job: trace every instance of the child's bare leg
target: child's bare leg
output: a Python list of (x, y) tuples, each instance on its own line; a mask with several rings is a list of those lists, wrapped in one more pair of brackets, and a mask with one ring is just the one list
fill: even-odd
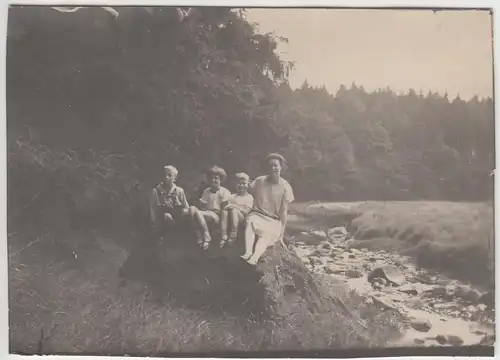
[(196, 235), (198, 244), (201, 246), (203, 245), (203, 233), (207, 227), (206, 223), (204, 218), (200, 212), (196, 207), (192, 206), (188, 209), (188, 214), (191, 222), (195, 228)]
[(245, 254), (241, 257), (246, 260), (247, 260), (252, 256), (253, 250), (253, 246), (255, 242), (255, 233), (253, 228), (253, 224), (249, 221), (246, 223), (245, 230)]
[(213, 215), (211, 213), (207, 213), (202, 211), (199, 211), (199, 222), (203, 232), (203, 249), (207, 249), (212, 239), (210, 233), (208, 225), (208, 222), (213, 223), (218, 223), (219, 219), (214, 219)]
[(188, 219), (191, 224), (196, 230), (197, 233), (198, 231), (197, 227), (198, 227), (197, 215), (198, 209), (194, 206), (190, 206), (187, 210), (187, 215)]
[(231, 244), (235, 241), (237, 237), (237, 233), (239, 226), (242, 221), (244, 221), (244, 217), (240, 210), (236, 209), (232, 209), (229, 211), (229, 215), (231, 223), (230, 242)]
[(228, 239), (228, 210), (223, 210), (221, 214), (220, 224), (221, 226), (221, 241), (220, 245), (221, 249), (224, 246)]
[(173, 216), (169, 213), (165, 213), (164, 216), (164, 223), (165, 229), (169, 229), (172, 226), (174, 221)]
[(198, 225), (203, 232), (203, 233), (207, 233), (209, 232), (207, 222), (204, 215), (201, 211), (197, 211), (196, 214), (196, 218)]

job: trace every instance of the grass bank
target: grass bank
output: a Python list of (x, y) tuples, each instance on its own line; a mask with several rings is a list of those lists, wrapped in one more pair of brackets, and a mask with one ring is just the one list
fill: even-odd
[[(400, 320), (397, 315), (363, 303), (363, 299), (351, 293), (343, 286), (312, 277), (295, 256), (279, 248), (267, 252), (258, 270), (240, 269), (208, 255), (201, 257), (185, 245), (164, 253), (164, 267), (156, 267), (146, 258), (129, 265), (133, 248), (126, 240), (98, 236), (92, 241), (88, 239), (74, 240), (72, 251), (62, 253), (64, 246), (54, 238), (47, 236), (32, 244), (12, 235), (9, 242), (10, 352), (24, 354), (51, 354), (165, 356), (181, 353), (196, 353), (240, 351), (326, 350), (330, 349), (383, 347), (386, 341), (399, 335)], [(264, 307), (271, 310), (265, 316), (249, 316)], [(147, 247), (148, 243), (138, 243), (139, 247)], [(258, 302), (264, 294), (264, 303)], [(248, 266), (242, 261), (240, 266)]]
[(359, 248), (378, 249), (399, 252), (412, 257), (418, 265), (442, 271), (453, 277), (490, 288), (494, 285), (493, 276), (494, 243), (493, 232), (494, 226), (493, 203), (464, 203), (429, 201), (399, 202), (385, 202), (369, 201), (367, 202), (341, 203), (310, 203), (294, 204), (291, 213), (298, 216), (296, 223), (291, 225), (291, 231), (304, 230), (310, 226), (327, 228), (332, 226), (345, 225), (355, 240), (352, 245)]

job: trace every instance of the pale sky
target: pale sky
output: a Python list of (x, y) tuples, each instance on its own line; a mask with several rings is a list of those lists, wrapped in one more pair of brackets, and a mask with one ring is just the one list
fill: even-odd
[(248, 9), (248, 21), (258, 23), (261, 32), (272, 32), (289, 39), (289, 44), (279, 45), (278, 51), (283, 59), (296, 61), (296, 67), (290, 78), (291, 87), (299, 87), (306, 78), (311, 85), (325, 85), (329, 91), (335, 93), (341, 84), (349, 86), (353, 81), (368, 91), (389, 86), (395, 91), (406, 91), (410, 88), (426, 93), (430, 90), (443, 93), (447, 90), (451, 100), (458, 92), (461, 98), (468, 99), (476, 94), (480, 97), (492, 96), (493, 87), (491, 18), (488, 11), (450, 11), (434, 13), (428, 10), (296, 9)]

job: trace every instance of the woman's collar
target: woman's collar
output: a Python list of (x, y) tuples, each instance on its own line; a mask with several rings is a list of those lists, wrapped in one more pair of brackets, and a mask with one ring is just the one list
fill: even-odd
[(266, 181), (269, 183), (274, 184), (278, 184), (280, 183), (282, 178), (281, 177), (280, 175), (276, 181), (273, 181), (272, 177), (270, 176), (272, 175), (267, 175), (266, 177)]

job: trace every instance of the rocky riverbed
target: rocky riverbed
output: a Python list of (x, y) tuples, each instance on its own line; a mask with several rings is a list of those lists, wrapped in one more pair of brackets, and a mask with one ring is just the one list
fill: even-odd
[[(308, 269), (315, 273), (327, 274), (344, 282), (361, 295), (365, 297), (365, 301), (377, 304), (381, 310), (392, 309), (401, 313), (407, 321), (404, 326), (406, 331), (403, 337), (389, 346), (433, 346), (494, 345), (495, 338), (494, 323), (495, 314), (493, 293), (478, 289), (429, 270), (416, 268), (408, 257), (383, 251), (372, 251), (354, 248), (345, 228), (335, 228), (327, 231), (319, 230), (302, 233), (295, 237), (294, 250)], [(314, 241), (307, 240), (314, 237)]]

